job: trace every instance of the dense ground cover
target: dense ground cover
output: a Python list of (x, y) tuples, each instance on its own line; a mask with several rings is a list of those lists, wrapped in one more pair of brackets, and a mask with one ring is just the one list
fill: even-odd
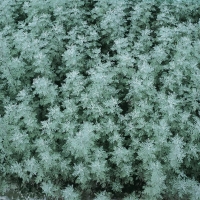
[(26, 195), (33, 193), (39, 197), (45, 195), (53, 199), (60, 198), (72, 200), (85, 198), (90, 195), (94, 200), (104, 200), (119, 198), (126, 200), (137, 199), (153, 200), (158, 199), (185, 199), (198, 200), (200, 196), (200, 164), (199, 160), (200, 144), (200, 11), (200, 1), (178, 0), (165, 1), (153, 0), (91, 0), (1, 0), (0, 5), (0, 193), (6, 193), (12, 185)]

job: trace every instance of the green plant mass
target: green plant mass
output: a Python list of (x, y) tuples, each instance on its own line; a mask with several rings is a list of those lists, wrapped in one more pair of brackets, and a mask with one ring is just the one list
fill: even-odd
[(0, 193), (4, 194), (12, 188), (16, 188), (25, 196), (33, 194), (39, 198), (45, 195), (50, 199), (77, 200), (90, 198), (96, 200), (122, 199), (127, 200), (167, 200), (171, 199), (184, 200), (200, 200), (200, 38), (200, 1), (196, 0), (93, 0), (0, 0)]

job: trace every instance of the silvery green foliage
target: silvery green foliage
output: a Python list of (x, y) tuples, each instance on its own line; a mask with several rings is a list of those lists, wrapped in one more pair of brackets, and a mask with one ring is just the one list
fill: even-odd
[(200, 40), (199, 1), (173, 0), (162, 1), (156, 0), (97, 0), (93, 1), (81, 0), (17, 0), (0, 1), (0, 152), (0, 192), (5, 193), (11, 184), (16, 184), (26, 194), (32, 192), (39, 197), (45, 195), (50, 198), (83, 199), (88, 195), (95, 199), (110, 199), (114, 198), (135, 199), (187, 199), (198, 200), (200, 195), (199, 157), (200, 149), (199, 141), (200, 119)]
[(69, 199), (76, 200), (80, 199), (80, 195), (75, 191), (74, 192), (74, 188), (72, 186), (68, 186), (62, 191), (63, 195), (61, 195), (65, 198), (63, 199), (69, 200), (67, 199), (71, 200)]
[(133, 193), (132, 193), (127, 196), (122, 199), (124, 200), (139, 200), (139, 198), (135, 193), (134, 191)]
[(110, 196), (107, 192), (103, 191), (95, 195), (96, 197), (95, 196), (94, 200), (110, 200)]

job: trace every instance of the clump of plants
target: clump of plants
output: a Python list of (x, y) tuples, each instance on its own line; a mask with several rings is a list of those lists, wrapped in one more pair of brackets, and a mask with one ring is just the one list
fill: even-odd
[(4, 194), (14, 186), (24, 195), (33, 194), (39, 197), (46, 196), (50, 199), (65, 199), (74, 200), (90, 198), (97, 200), (107, 200), (116, 198), (125, 200), (138, 199), (154, 200), (165, 199), (198, 200), (200, 196), (200, 164), (199, 160), (200, 144), (200, 59), (200, 1), (172, 0), (163, 1), (155, 0), (122, 0), (118, 1), (110, 0), (97, 0), (93, 1), (81, 0), (8, 0), (0, 2), (0, 166), (0, 192)]

